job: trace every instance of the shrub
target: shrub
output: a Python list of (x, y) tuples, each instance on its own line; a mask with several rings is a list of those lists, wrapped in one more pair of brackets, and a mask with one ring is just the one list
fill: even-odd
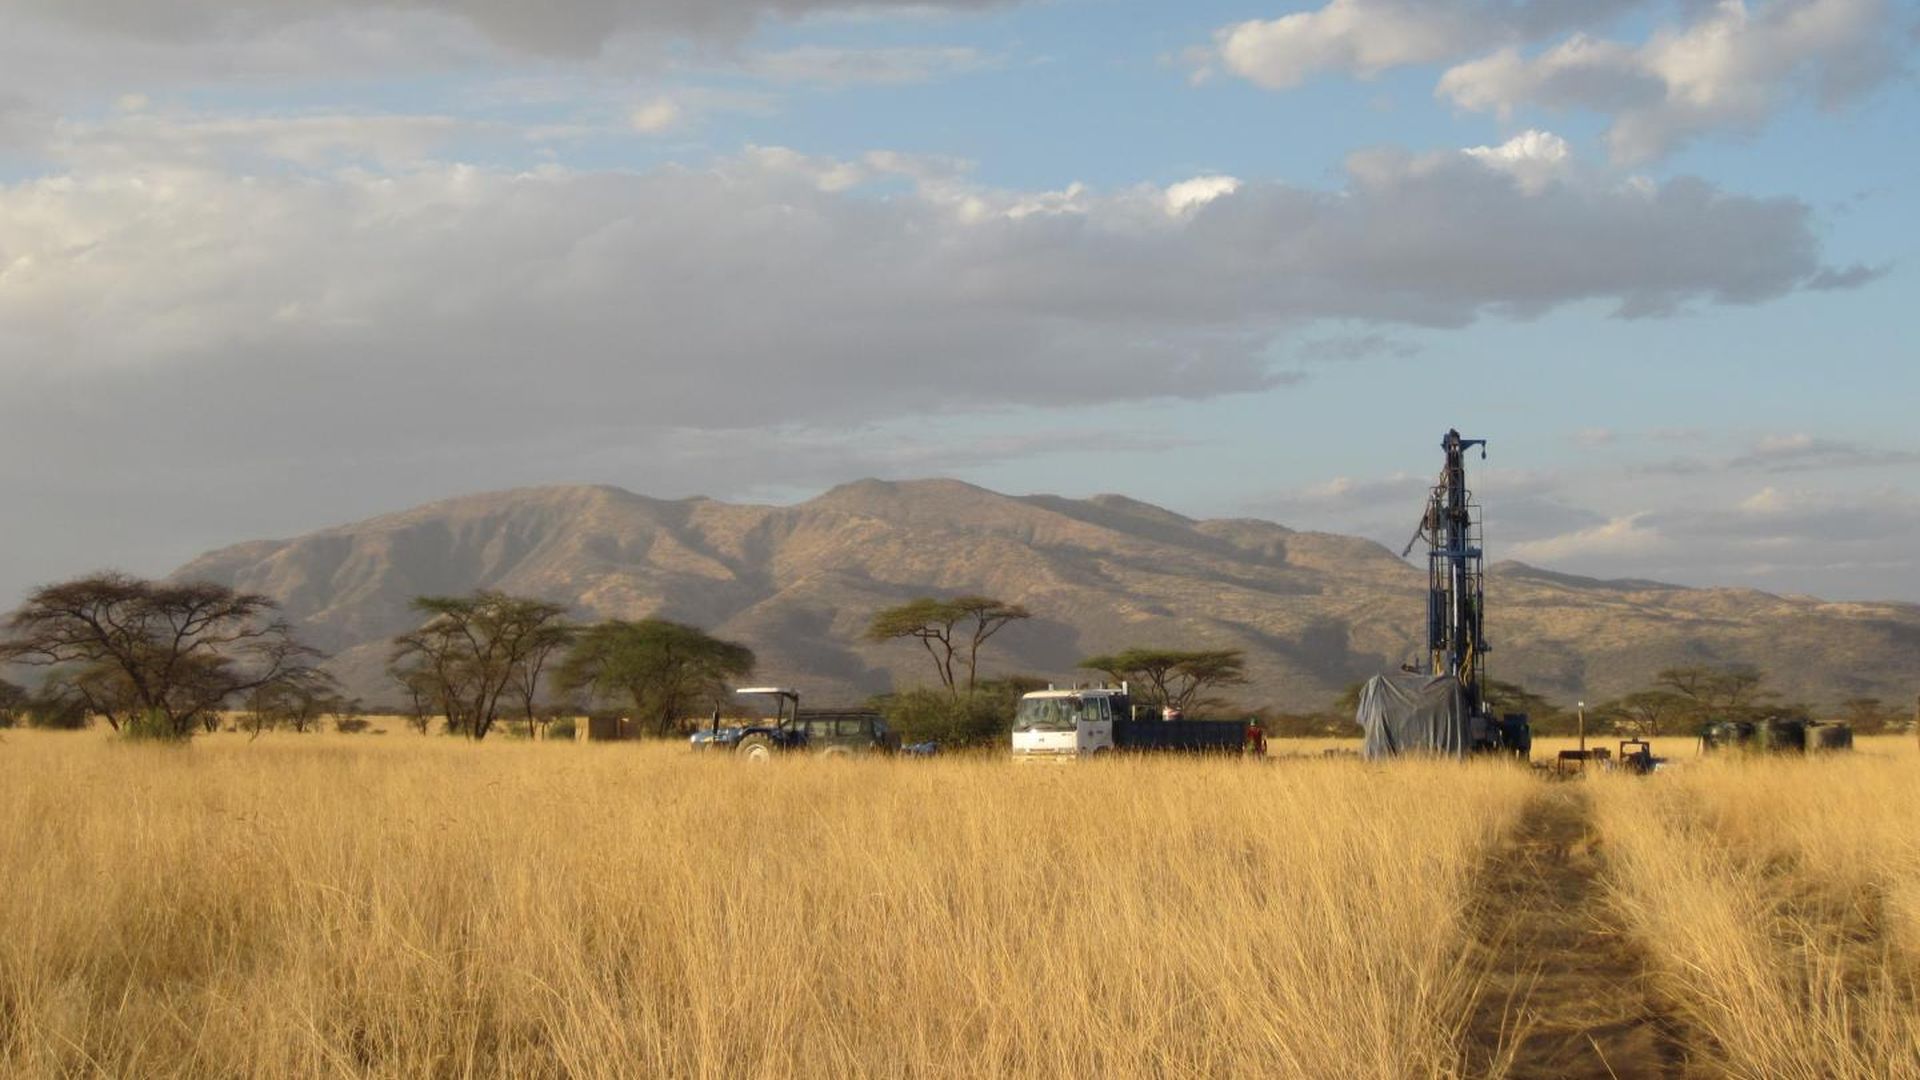
[(935, 741), (948, 748), (996, 744), (1007, 737), (1018, 696), (1017, 690), (1002, 683), (984, 684), (972, 694), (951, 694), (943, 689), (918, 688), (876, 698), (873, 703), (906, 743)]

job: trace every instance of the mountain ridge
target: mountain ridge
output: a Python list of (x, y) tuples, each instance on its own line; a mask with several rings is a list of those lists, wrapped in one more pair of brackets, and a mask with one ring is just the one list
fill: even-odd
[[(272, 596), (353, 691), (373, 702), (395, 697), (384, 673), (387, 641), (413, 625), (410, 597), (490, 588), (564, 602), (582, 619), (657, 615), (689, 622), (753, 646), (764, 677), (797, 684), (812, 697), (848, 700), (927, 680), (924, 656), (904, 644), (860, 641), (871, 612), (918, 595), (978, 592), (1025, 604), (1036, 616), (1001, 633), (987, 652), (986, 670), (1072, 679), (1079, 658), (1131, 645), (1246, 649), (1250, 681), (1232, 696), (1248, 704), (1303, 709), (1325, 706), (1349, 683), (1419, 654), (1426, 574), (1374, 541), (1251, 519), (1194, 519), (1124, 496), (1003, 495), (959, 480), (851, 481), (794, 506), (735, 504), (702, 497), (662, 500), (609, 485), (559, 485), (462, 495), (282, 540), (252, 540), (206, 553), (175, 572)], [(1686, 663), (1753, 663), (1770, 670), (1787, 696), (1827, 705), (1861, 693), (1901, 700), (1920, 677), (1920, 604), (1821, 601), (1744, 589), (1692, 588), (1636, 579), (1598, 580), (1502, 561), (1488, 571), (1492, 674), (1560, 700), (1598, 700), (1644, 686), (1660, 667)]]

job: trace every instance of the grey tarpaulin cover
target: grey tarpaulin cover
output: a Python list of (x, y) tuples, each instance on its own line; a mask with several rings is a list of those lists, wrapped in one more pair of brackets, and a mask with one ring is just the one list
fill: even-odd
[(1369, 679), (1362, 689), (1355, 719), (1364, 731), (1363, 757), (1371, 759), (1407, 753), (1464, 756), (1469, 748), (1469, 722), (1464, 692), (1457, 679), (1416, 674), (1382, 674)]

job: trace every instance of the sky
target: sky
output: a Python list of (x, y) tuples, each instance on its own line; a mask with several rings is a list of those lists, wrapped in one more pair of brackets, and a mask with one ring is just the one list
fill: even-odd
[(859, 477), (953, 476), (1009, 493), (1123, 493), (1196, 517), (1257, 517), (1401, 544), (1413, 531), (1448, 428), (1490, 441), (1471, 478), (1485, 510), (1489, 555), (1572, 573), (1920, 602), (1920, 352), (1913, 329), (1920, 237), (1920, 5), (1882, 0), (1363, 0), (1149, 3), (1124, 0), (546, 0), (0, 0), (0, 607), (39, 584), (106, 567), (158, 575), (217, 545), (300, 533), (463, 493), (547, 483), (609, 483), (648, 495), (790, 503)]

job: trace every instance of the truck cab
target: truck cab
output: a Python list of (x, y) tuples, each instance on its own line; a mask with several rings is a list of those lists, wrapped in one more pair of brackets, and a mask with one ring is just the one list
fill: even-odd
[(1110, 751), (1115, 748), (1115, 722), (1132, 718), (1131, 697), (1125, 689), (1092, 689), (1035, 691), (1024, 695), (1020, 701), (1013, 721), (1012, 750), (1017, 757), (1077, 757)]
[(1103, 755), (1112, 751), (1265, 755), (1265, 733), (1253, 721), (1185, 719), (1177, 708), (1155, 709), (1136, 706), (1125, 683), (1118, 687), (1036, 691), (1023, 696), (1017, 708), (1012, 731), (1012, 754), (1021, 760), (1064, 759)]

